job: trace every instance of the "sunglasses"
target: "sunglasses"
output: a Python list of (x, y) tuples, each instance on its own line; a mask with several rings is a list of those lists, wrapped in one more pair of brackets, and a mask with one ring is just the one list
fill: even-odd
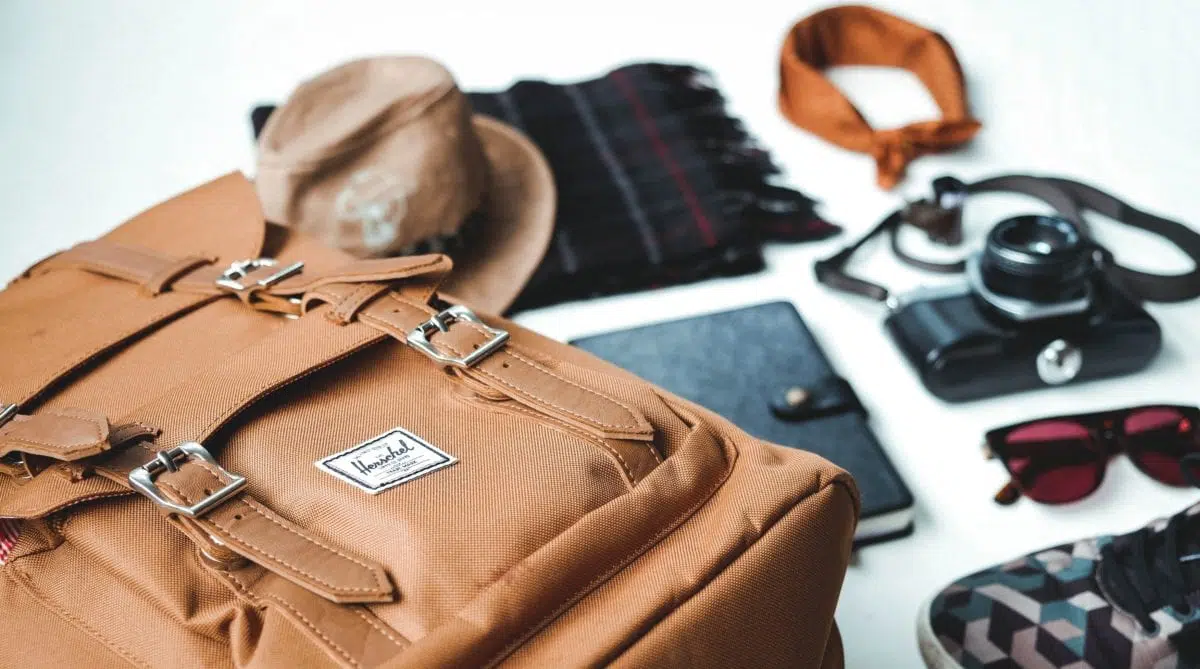
[(1109, 459), (1123, 451), (1145, 475), (1167, 485), (1185, 487), (1200, 479), (1200, 438), (1196, 427), (1200, 419), (1200, 408), (1188, 406), (1153, 405), (1117, 410), (1034, 420), (992, 430), (986, 433), (985, 455), (1002, 461), (1012, 480), (996, 494), (996, 503), (1007, 505), (1024, 496), (1041, 503), (1060, 504), (1080, 500), (1095, 491), (1101, 484)]

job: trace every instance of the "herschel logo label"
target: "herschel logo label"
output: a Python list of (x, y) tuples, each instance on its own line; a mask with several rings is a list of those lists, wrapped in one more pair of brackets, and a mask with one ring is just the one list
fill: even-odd
[(317, 467), (371, 494), (376, 494), (456, 463), (457, 459), (404, 429), (398, 428), (315, 463)]

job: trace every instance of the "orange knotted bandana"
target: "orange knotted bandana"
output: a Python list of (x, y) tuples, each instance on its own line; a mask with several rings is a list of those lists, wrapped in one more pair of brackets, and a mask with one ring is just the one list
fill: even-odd
[[(940, 34), (871, 7), (853, 5), (828, 8), (800, 21), (789, 32), (782, 47), (779, 103), (783, 114), (794, 124), (844, 148), (873, 155), (877, 164), (879, 186), (890, 190), (901, 178), (909, 162), (923, 155), (948, 150), (967, 142), (982, 125), (968, 114), (962, 70), (950, 45)], [(890, 66), (912, 71), (929, 90), (942, 113), (942, 120), (917, 122), (899, 128), (875, 131), (848, 99), (821, 73), (825, 68), (849, 65)]]

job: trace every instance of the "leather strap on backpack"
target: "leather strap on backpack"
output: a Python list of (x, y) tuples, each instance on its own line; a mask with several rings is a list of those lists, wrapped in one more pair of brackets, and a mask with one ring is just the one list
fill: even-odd
[[(254, 484), (221, 468), (202, 443), (248, 406), (302, 377), (389, 337), (397, 338), (438, 364), (527, 406), (601, 436), (640, 441), (653, 440), (653, 428), (638, 411), (571, 380), (508, 343), (506, 332), (492, 328), (464, 307), (436, 308), (427, 303), (450, 264), (443, 256), (360, 261), (323, 273), (303, 273), (290, 264), (249, 261), (221, 271), (205, 257), (173, 258), (148, 250), (102, 241), (82, 245), (35, 266), (29, 276), (79, 269), (134, 284), (143, 296), (193, 307), (232, 294), (256, 308), (300, 316), (296, 322), (284, 324), (257, 344), (235, 354), (159, 399), (109, 425), (101, 416), (94, 424), (111, 430), (107, 439), (94, 436), (85, 420), (48, 411), (19, 416), (15, 404), (3, 408), (9, 426), (0, 437), (0, 447), (23, 456), (63, 462), (52, 471), (24, 468), (31, 479), (0, 500), (0, 516), (33, 518), (89, 500), (138, 492), (148, 495), (218, 565), (224, 556), (245, 558), (249, 563), (227, 562), (215, 572), (253, 602), (269, 602), (339, 656), (362, 659), (358, 645), (370, 648), (368, 666), (383, 662), (406, 644), (364, 609), (341, 605), (389, 601), (396, 595), (383, 567), (330, 546), (255, 500), (245, 489)], [(104, 344), (62, 371), (40, 376), (8, 397), (24, 404), (61, 377), (124, 339), (104, 335)], [(179, 313), (181, 307), (172, 303), (135, 332)], [(187, 399), (188, 411), (180, 411), (181, 397)]]
[(110, 427), (106, 417), (100, 414), (80, 409), (64, 409), (42, 412), (34, 416), (18, 415), (14, 407), (11, 418), (0, 422), (0, 458), (17, 452), (62, 461), (72, 461), (99, 454), (110, 448)]
[[(444, 347), (450, 367), (533, 408), (601, 434), (630, 439), (652, 440), (653, 432), (645, 418), (631, 408), (565, 378), (511, 347), (493, 350), (486, 357), (466, 363), (474, 351), (487, 350), (499, 333), (473, 318), (449, 318), (429, 305), (421, 307), (450, 263), (442, 258), (426, 267), (429, 274), (354, 311), (353, 320), (341, 328), (314, 313), (288, 325), (160, 399), (123, 418), (118, 424), (138, 423), (160, 427), (163, 450), (137, 445), (106, 454), (87, 463), (119, 489), (92, 480), (64, 486), (56, 478), (41, 476), (19, 488), (20, 498), (0, 501), (0, 515), (29, 517), (97, 497), (124, 493), (132, 486), (151, 496), (195, 536), (209, 536), (241, 555), (335, 602), (381, 601), (391, 597), (390, 586), (377, 570), (326, 548), (240, 491), (235, 479), (203, 456), (207, 451), (198, 445), (250, 405), (291, 382), (392, 335), (410, 344), (421, 340), (436, 353)], [(320, 312), (333, 312), (362, 289), (352, 284), (327, 284), (306, 306)], [(189, 411), (179, 411), (180, 396), (189, 398)], [(333, 302), (330, 306), (313, 307), (320, 301)]]
[[(458, 364), (495, 340), (496, 335), (475, 318), (457, 318), (461, 310), (440, 312), (428, 305), (429, 294), (413, 296), (408, 291), (392, 293), (389, 299), (375, 300), (390, 289), (387, 284), (434, 271), (447, 260), (442, 256), (420, 256), (356, 261), (334, 271), (316, 275), (304, 274), (300, 262), (279, 266), (260, 260), (239, 263), (232, 279), (229, 270), (219, 275), (211, 266), (198, 266), (165, 282), (177, 268), (192, 267), (194, 260), (159, 257), (148, 251), (97, 241), (77, 246), (33, 270), (39, 274), (65, 268), (82, 269), (130, 281), (149, 291), (170, 291), (201, 295), (218, 295), (232, 291), (252, 305), (296, 315), (322, 301), (333, 305), (326, 317), (344, 325), (356, 320), (416, 347), (442, 362), (530, 407), (558, 417), (604, 437), (645, 440), (652, 437), (650, 426), (631, 409), (546, 370), (542, 365), (514, 350), (501, 348), (495, 356), (478, 356), (478, 364)], [(439, 344), (447, 350), (442, 355), (421, 339), (423, 328), (441, 332)], [(229, 285), (234, 280), (241, 289)]]
[(444, 260), (442, 256), (432, 255), (356, 260), (330, 271), (313, 274), (305, 271), (304, 261), (281, 262), (271, 258), (244, 259), (225, 266), (212, 265), (212, 259), (192, 257), (175, 258), (147, 249), (129, 246), (102, 239), (79, 244), (50, 258), (28, 271), (27, 276), (34, 277), (68, 269), (81, 270), (134, 283), (146, 295), (157, 296), (167, 292), (212, 297), (235, 295), (256, 309), (298, 316), (302, 311), (299, 297), (320, 286), (339, 283), (392, 282), (423, 274)]

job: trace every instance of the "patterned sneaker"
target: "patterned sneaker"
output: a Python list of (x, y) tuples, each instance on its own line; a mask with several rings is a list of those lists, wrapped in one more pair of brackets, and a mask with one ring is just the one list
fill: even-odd
[(930, 669), (1176, 669), (1200, 665), (1200, 504), (1128, 535), (1097, 537), (1045, 550), (958, 580), (936, 596), (922, 611), (917, 624), (921, 653)]

